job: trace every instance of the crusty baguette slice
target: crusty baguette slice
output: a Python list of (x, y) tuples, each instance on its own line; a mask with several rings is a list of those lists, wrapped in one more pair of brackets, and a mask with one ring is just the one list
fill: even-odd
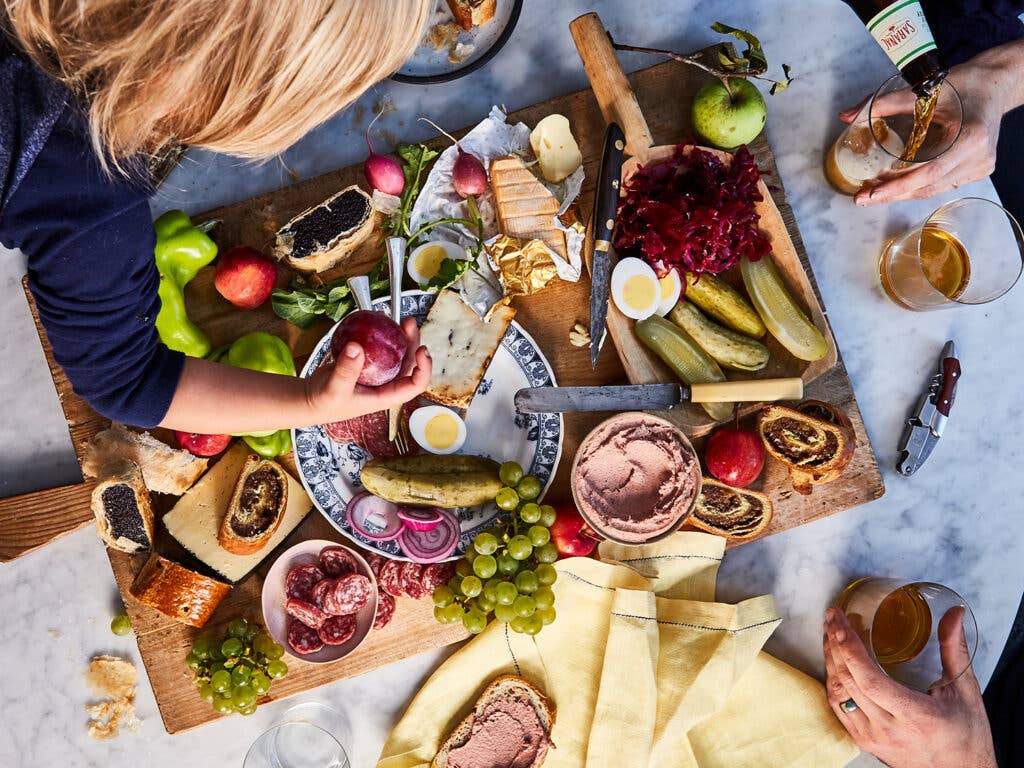
[(467, 32), (475, 26), (482, 26), (486, 24), (494, 17), (496, 8), (496, 0), (447, 0), (448, 5), (457, 23)]
[(507, 156), (494, 159), (490, 165), (490, 177), (500, 231), (506, 235), (526, 240), (540, 239), (553, 251), (563, 258), (568, 258), (564, 233), (556, 226), (555, 221), (559, 208), (558, 200), (517, 157)]
[(539, 768), (546, 756), (551, 732), (555, 721), (556, 711), (542, 691), (525, 679), (514, 675), (502, 675), (492, 681), (476, 701), (474, 708), (455, 728), (442, 745), (431, 763), (431, 768), (449, 768), (449, 752), (463, 745), (469, 740), (476, 717), (480, 716), (489, 702), (495, 699), (510, 698), (528, 701), (536, 711), (538, 718), (546, 733), (548, 740), (538, 749), (534, 762), (523, 768)]
[(157, 439), (147, 432), (136, 432), (119, 423), (115, 422), (107, 429), (98, 433), (86, 444), (81, 461), (82, 471), (88, 477), (103, 477), (110, 474), (110, 467), (121, 461), (132, 461), (140, 467), (146, 487), (152, 492), (179, 496), (191, 487), (208, 466), (208, 459), (194, 456), (186, 450), (173, 448)]
[(769, 497), (762, 493), (746, 489), (734, 488), (709, 477), (704, 476), (701, 491), (688, 523), (700, 529), (729, 539), (744, 540), (756, 537), (768, 526), (773, 516), (773, 505)]
[(758, 431), (768, 453), (788, 467), (794, 490), (803, 495), (810, 495), (813, 485), (827, 483), (839, 477), (852, 460), (856, 445), (856, 438), (849, 417), (836, 407), (820, 401), (809, 400), (801, 403), (795, 409), (773, 404), (763, 406), (758, 422)]
[(289, 483), (287, 475), (280, 465), (273, 461), (250, 454), (240, 473), (218, 534), (218, 542), (223, 549), (237, 555), (247, 555), (255, 553), (265, 547), (280, 526), (287, 508)]

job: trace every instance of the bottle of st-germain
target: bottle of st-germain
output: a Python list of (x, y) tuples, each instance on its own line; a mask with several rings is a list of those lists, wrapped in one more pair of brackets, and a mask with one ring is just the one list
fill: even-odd
[(915, 93), (921, 96), (931, 95), (941, 83), (948, 73), (940, 58), (935, 42), (919, 0), (845, 0), (855, 11), (879, 45), (885, 52)]

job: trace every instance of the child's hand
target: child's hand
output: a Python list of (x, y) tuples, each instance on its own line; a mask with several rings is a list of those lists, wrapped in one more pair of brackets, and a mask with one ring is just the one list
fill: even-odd
[(431, 360), (426, 347), (419, 345), (419, 331), (414, 318), (406, 318), (401, 325), (408, 340), (406, 356), (399, 374), (392, 382), (376, 387), (369, 387), (356, 383), (364, 364), (364, 351), (360, 345), (351, 342), (346, 346), (341, 357), (334, 364), (320, 367), (307, 381), (307, 400), (317, 423), (335, 422), (378, 411), (407, 402), (423, 392), (428, 385), (431, 374)]

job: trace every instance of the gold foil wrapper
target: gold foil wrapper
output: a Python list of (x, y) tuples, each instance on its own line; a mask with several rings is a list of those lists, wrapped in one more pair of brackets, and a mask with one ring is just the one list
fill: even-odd
[(557, 276), (557, 269), (550, 251), (541, 239), (524, 240), (500, 234), (486, 249), (492, 266), (498, 274), (506, 299), (518, 296), (532, 295), (540, 291)]

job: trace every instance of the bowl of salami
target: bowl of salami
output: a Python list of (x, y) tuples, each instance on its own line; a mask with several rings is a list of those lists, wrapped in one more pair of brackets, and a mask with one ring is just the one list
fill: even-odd
[(268, 633), (294, 657), (310, 663), (326, 663), (336, 661), (351, 653), (365, 638), (374, 625), (379, 603), (376, 577), (365, 559), (357, 551), (328, 540), (307, 540), (290, 548), (280, 555), (267, 574), (262, 591), (262, 610)]

